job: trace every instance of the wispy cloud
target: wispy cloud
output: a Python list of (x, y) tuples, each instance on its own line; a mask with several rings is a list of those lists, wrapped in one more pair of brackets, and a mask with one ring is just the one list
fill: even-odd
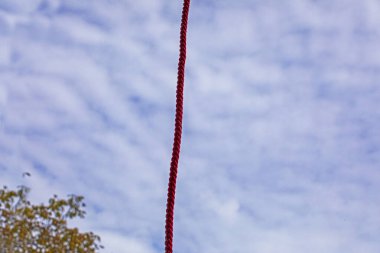
[[(311, 252), (358, 252), (379, 253), (380, 219), (379, 174), (380, 114), (376, 108), (380, 97), (379, 75), (380, 5), (377, 1), (293, 1), (201, 1), (192, 3), (190, 15), (183, 143), (179, 175), (175, 225), (175, 250), (179, 252)], [(85, 195), (88, 205), (88, 218), (74, 223), (82, 228), (95, 231), (102, 235), (107, 252), (124, 252), (145, 253), (162, 252), (166, 187), (173, 126), (178, 38), (181, 5), (177, 2), (151, 1), (5, 1), (0, 2), (0, 161), (1, 183), (12, 185), (24, 183), (21, 173), (28, 170), (33, 176), (26, 181), (33, 188), (32, 199), (42, 201), (55, 193), (62, 195), (73, 193)]]

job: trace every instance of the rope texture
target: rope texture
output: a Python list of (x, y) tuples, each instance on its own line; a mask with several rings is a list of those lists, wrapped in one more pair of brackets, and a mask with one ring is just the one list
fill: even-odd
[(165, 253), (173, 253), (173, 229), (174, 209), (175, 199), (176, 183), (181, 142), (182, 129), (183, 107), (183, 101), (184, 83), (185, 73), (186, 51), (186, 35), (187, 31), (188, 17), (190, 6), (190, 0), (184, 0), (182, 12), (182, 16), (180, 34), (180, 46), (177, 81), (176, 100), (175, 127), (171, 162), (170, 167), (170, 173), (169, 178), (167, 199), (166, 212), (165, 235)]

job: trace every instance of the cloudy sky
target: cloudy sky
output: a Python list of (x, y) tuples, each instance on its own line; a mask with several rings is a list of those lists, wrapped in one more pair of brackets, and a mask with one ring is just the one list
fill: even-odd
[[(191, 4), (188, 33), (188, 53), (185, 92), (184, 132), (177, 189), (174, 252), (241, 253), (380, 253), (380, 130), (380, 54), (380, 1), (373, 0), (193, 0)], [(36, 202), (43, 202), (55, 193), (62, 197), (72, 193), (83, 195), (88, 206), (86, 219), (74, 223), (84, 231), (93, 231), (99, 234), (106, 249), (102, 252), (117, 253), (163, 253), (165, 203), (174, 123), (175, 94), (181, 1), (147, 0), (0, 0), (0, 184), (14, 187), (20, 184), (32, 186), (31, 198)], [(26, 179), (20, 176), (26, 170), (33, 176)]]

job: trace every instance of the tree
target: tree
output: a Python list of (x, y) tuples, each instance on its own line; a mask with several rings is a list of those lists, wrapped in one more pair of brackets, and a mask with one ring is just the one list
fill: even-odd
[(92, 253), (104, 247), (100, 245), (100, 237), (92, 232), (82, 233), (76, 228), (67, 228), (67, 220), (72, 219), (77, 217), (84, 218), (85, 215), (83, 197), (75, 195), (69, 195), (67, 199), (60, 199), (55, 195), (49, 199), (48, 204), (32, 205), (27, 198), (30, 188), (21, 185), (17, 190), (10, 190), (5, 186), (0, 191), (0, 253)]

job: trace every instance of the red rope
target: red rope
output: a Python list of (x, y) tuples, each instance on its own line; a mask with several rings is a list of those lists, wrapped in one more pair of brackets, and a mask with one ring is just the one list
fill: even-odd
[(187, 30), (188, 16), (190, 5), (190, 0), (184, 0), (182, 14), (181, 26), (180, 35), (180, 51), (178, 67), (176, 101), (175, 128), (174, 135), (174, 139), (172, 153), (172, 157), (170, 167), (170, 173), (168, 186), (168, 190), (166, 212), (165, 237), (165, 253), (172, 253), (173, 241), (173, 225), (174, 213), (175, 195), (177, 174), (180, 151), (181, 141), (182, 127), (183, 105), (184, 78), (185, 76), (186, 48), (186, 34)]

